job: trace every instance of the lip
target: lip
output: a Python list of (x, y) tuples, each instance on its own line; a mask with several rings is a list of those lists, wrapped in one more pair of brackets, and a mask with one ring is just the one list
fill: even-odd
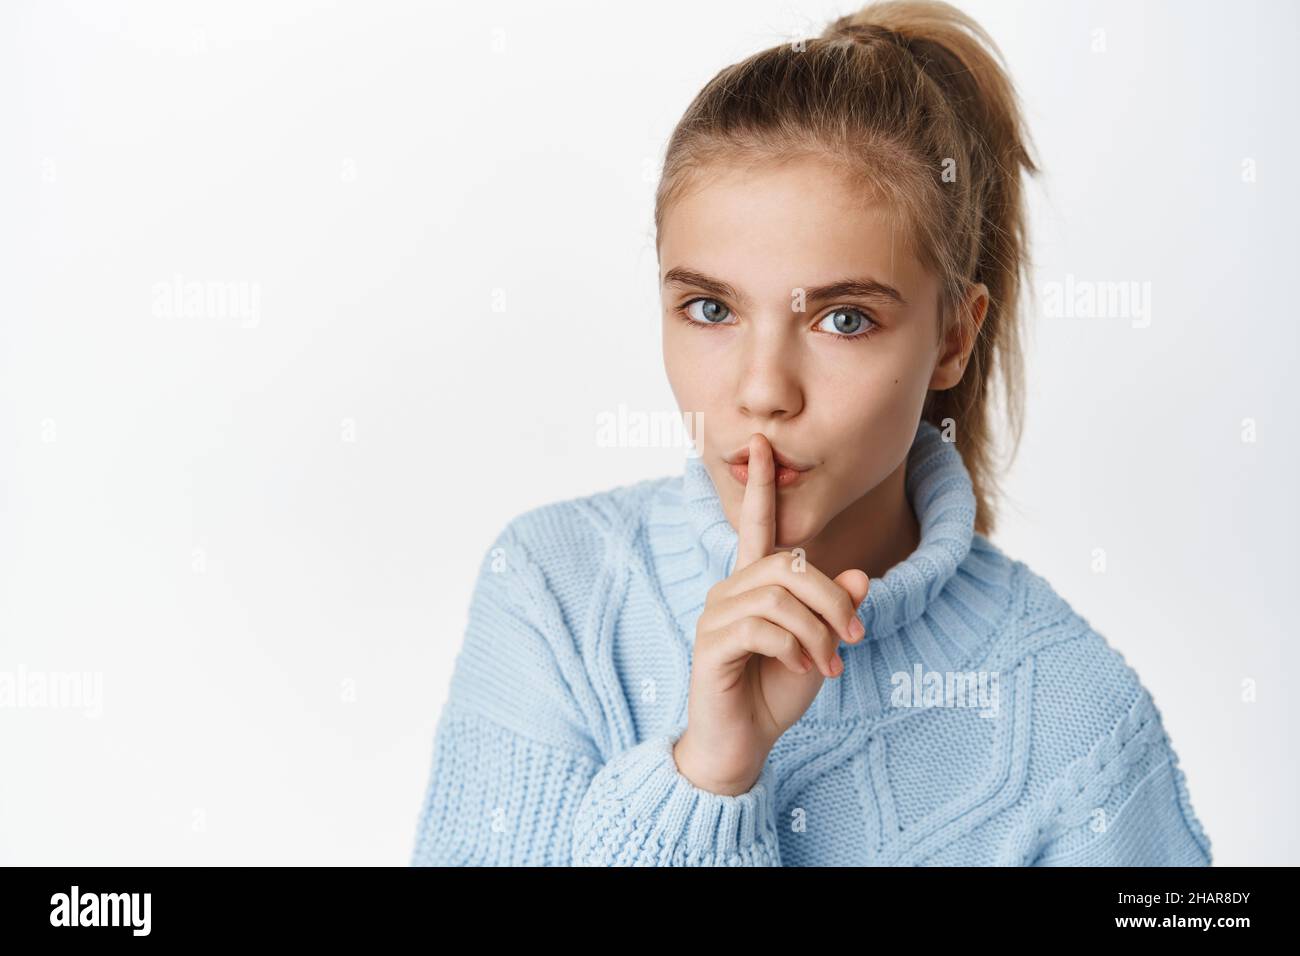
[[(778, 468), (783, 468), (804, 473), (813, 466), (788, 457), (773, 447), (773, 455), (774, 461)], [(748, 445), (723, 458), (729, 465), (738, 465), (747, 463), (750, 455)]]
[[(776, 466), (775, 483), (778, 488), (789, 488), (803, 481), (813, 466), (789, 458), (773, 449), (774, 462)], [(746, 446), (723, 459), (728, 464), (730, 473), (743, 486), (747, 484), (749, 451)]]

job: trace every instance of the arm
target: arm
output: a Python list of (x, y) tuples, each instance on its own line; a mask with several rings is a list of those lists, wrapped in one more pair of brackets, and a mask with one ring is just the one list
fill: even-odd
[(1021, 863), (1038, 866), (1211, 866), (1210, 842), (1191, 807), (1184, 776), (1151, 696), (1143, 689), (1127, 714), (1086, 756), (1070, 765), (1053, 783), (1035, 809), (1027, 831), (1034, 834), (1023, 842)]
[(418, 822), (411, 865), (780, 865), (768, 769), (749, 792), (729, 797), (698, 789), (677, 770), (670, 749), (684, 727), (665, 731), (603, 759), (593, 740), (584, 714), (602, 712), (592, 698), (583, 663), (537, 568), (512, 522), (485, 555), (475, 587), (465, 639), (456, 661), (449, 694), (435, 734), (432, 767)]

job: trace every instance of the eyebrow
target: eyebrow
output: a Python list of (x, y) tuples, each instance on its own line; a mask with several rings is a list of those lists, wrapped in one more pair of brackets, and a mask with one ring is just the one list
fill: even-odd
[[(803, 290), (808, 301), (817, 301), (847, 297), (878, 299), (906, 307), (907, 302), (894, 287), (870, 278), (848, 278)], [(665, 272), (662, 285), (675, 285), (699, 288), (725, 299), (748, 305), (750, 300), (730, 284), (689, 268), (674, 268)]]

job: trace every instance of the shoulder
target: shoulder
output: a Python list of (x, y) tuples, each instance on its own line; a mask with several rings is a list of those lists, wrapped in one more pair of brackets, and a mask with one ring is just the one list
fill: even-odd
[(618, 563), (610, 559), (623, 537), (636, 527), (647, 496), (667, 479), (651, 479), (587, 495), (558, 500), (524, 510), (504, 522), (480, 554), (465, 633), (452, 677), (449, 702), (460, 713), (475, 714), (531, 739), (595, 754), (589, 731), (597, 717), (588, 710), (598, 696), (584, 658), (584, 635), (602, 601), (607, 573)]
[(971, 554), (978, 554), (984, 565), (1003, 569), (1013, 595), (1008, 622), (993, 653), (1008, 667), (1027, 658), (1054, 654), (1074, 655), (1076, 663), (1085, 663), (1111, 675), (1133, 674), (1122, 656), (1092, 624), (1090, 620), (1070, 603), (1046, 578), (1022, 561), (1013, 559), (982, 535), (976, 533)]
[(1124, 808), (1137, 812), (1139, 792), (1177, 823), (1178, 836), (1169, 839), (1191, 847), (1193, 841), (1209, 857), (1209, 841), (1191, 806), (1186, 780), (1163, 716), (1151, 692), (1119, 649), (1043, 577), (1020, 561), (1013, 561), (1014, 577), (1020, 581), (1017, 623), (1002, 649), (1004, 667), (1029, 666), (1030, 703), (1028, 708), (1030, 767), (1027, 795), (1039, 801), (1042, 821), (1050, 821), (1061, 845), (1083, 844), (1100, 814), (1113, 821)]
[(490, 574), (509, 589), (511, 600), (558, 602), (561, 610), (570, 612), (590, 600), (595, 582), (608, 572), (624, 564), (635, 545), (654, 497), (678, 479), (674, 476), (663, 476), (624, 484), (588, 494), (556, 500), (521, 511), (503, 524), (483, 554), (479, 580)]
[(644, 522), (653, 497), (676, 479), (669, 476), (646, 479), (613, 487), (589, 494), (561, 499), (527, 509), (510, 519), (502, 528), (495, 543), (514, 548), (544, 571), (556, 573), (581, 567), (623, 550), (634, 541)]
[(592, 493), (557, 500), (533, 507), (518, 514), (505, 525), (505, 529), (522, 543), (533, 545), (541, 553), (546, 552), (548, 543), (557, 539), (563, 544), (602, 542), (625, 539), (627, 532), (634, 531), (643, 519), (651, 498), (667, 484), (674, 481), (675, 477), (656, 477), (617, 486)]
[(991, 664), (1001, 671), (1027, 669), (1032, 703), (1027, 715), (1035, 745), (1037, 770), (1055, 774), (1105, 739), (1152, 715), (1159, 720), (1149, 693), (1135, 669), (1099, 629), (1055, 589), (1048, 580), (1021, 561), (1012, 560), (1012, 578), (1016, 583), (1016, 605), (1011, 626), (1004, 631), (991, 655)]

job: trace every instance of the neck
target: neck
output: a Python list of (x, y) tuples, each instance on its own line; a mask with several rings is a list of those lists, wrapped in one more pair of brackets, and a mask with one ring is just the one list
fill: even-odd
[(919, 547), (921, 539), (920, 526), (906, 492), (906, 459), (882, 482), (842, 511), (816, 536), (804, 545), (808, 561), (832, 579), (847, 569), (859, 568), (872, 579), (882, 578), (890, 568), (904, 561)]

